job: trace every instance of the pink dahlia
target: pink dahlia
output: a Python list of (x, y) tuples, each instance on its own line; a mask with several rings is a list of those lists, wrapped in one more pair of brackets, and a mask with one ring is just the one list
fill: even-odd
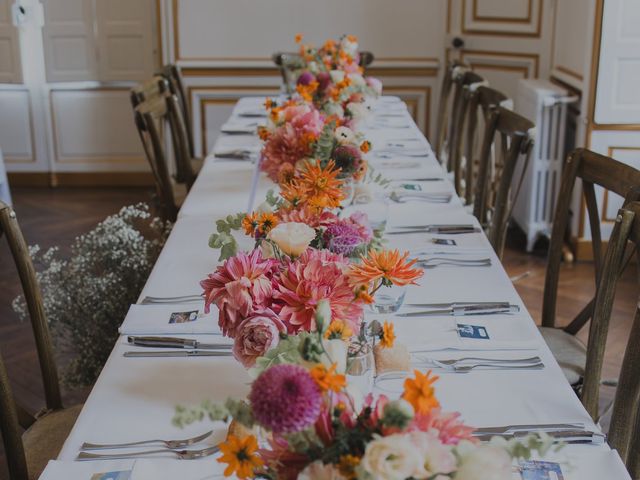
[(271, 367), (264, 371), (253, 383), (249, 399), (254, 416), (258, 423), (276, 434), (298, 432), (313, 424), (319, 416), (322, 403), (322, 395), (317, 385), (307, 370), (302, 366), (290, 364), (280, 364)]
[(262, 152), (262, 160), (260, 164), (262, 171), (266, 172), (270, 179), (276, 182), (279, 180), (283, 171), (293, 166), (300, 160), (307, 157), (311, 154), (311, 145), (305, 135), (300, 131), (294, 128), (292, 124), (287, 123), (276, 130), (265, 143)]
[(269, 306), (272, 296), (272, 278), (277, 269), (277, 262), (272, 259), (263, 259), (261, 251), (257, 249), (248, 254), (241, 252), (227, 260), (205, 279), (200, 282), (205, 300), (205, 313), (209, 312), (211, 303), (215, 303), (219, 310), (219, 324), (224, 335), (233, 337), (237, 327), (244, 319), (257, 310), (261, 310)]
[(475, 429), (464, 424), (460, 418), (460, 413), (456, 412), (451, 412), (443, 413), (439, 407), (431, 410), (429, 414), (425, 415), (416, 415), (409, 430), (418, 430), (426, 432), (432, 430), (437, 430), (440, 441), (446, 445), (456, 445), (462, 440), (475, 441), (472, 433)]
[(266, 309), (266, 310), (255, 313), (240, 323), (236, 330), (235, 340), (233, 350), (234, 357), (239, 361), (247, 368), (252, 367), (255, 363), (257, 358), (264, 355), (269, 350), (277, 346), (280, 338), (280, 333), (286, 331), (286, 327), (273, 311)]
[(314, 316), (318, 302), (325, 299), (330, 301), (333, 320), (341, 320), (347, 323), (354, 333), (359, 331), (362, 314), (362, 306), (355, 301), (353, 288), (349, 284), (345, 271), (348, 265), (348, 261), (344, 256), (324, 250), (308, 249), (296, 260), (288, 264), (278, 277), (277, 282), (273, 295), (277, 302), (278, 306), (274, 307), (282, 320), (287, 324), (289, 333), (296, 333), (300, 331), (314, 331), (316, 328)]

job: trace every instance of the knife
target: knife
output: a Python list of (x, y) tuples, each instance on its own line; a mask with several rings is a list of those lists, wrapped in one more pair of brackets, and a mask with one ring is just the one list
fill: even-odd
[(444, 234), (454, 235), (455, 234), (466, 234), (479, 232), (479, 229), (472, 226), (433, 226), (428, 228), (421, 227), (417, 227), (413, 229), (408, 229), (411, 227), (394, 227), (397, 228), (402, 228), (407, 230), (386, 232), (386, 234), (391, 235), (421, 233)]
[(480, 306), (498, 308), (507, 308), (512, 305), (508, 302), (501, 302), (498, 301), (494, 302), (460, 302), (438, 303), (409, 303), (404, 305), (412, 307), (437, 308), (452, 308), (457, 307)]
[[(574, 444), (604, 444), (606, 437), (605, 435), (601, 433), (582, 430), (576, 430), (572, 431), (566, 430), (561, 430), (557, 431), (545, 431), (546, 434), (554, 438), (555, 441)], [(497, 434), (495, 433), (479, 435), (474, 435), (475, 438), (481, 441), (489, 441), (494, 437), (501, 437), (506, 439), (521, 438), (533, 433), (540, 433), (540, 431), (518, 431), (514, 432)]]
[(571, 431), (580, 430), (584, 431), (585, 425), (582, 423), (560, 423), (556, 424), (549, 424), (511, 425), (491, 427), (485, 427), (476, 429), (471, 435), (496, 434), (500, 434), (518, 431), (525, 431), (529, 432), (536, 431), (544, 431), (548, 430), (557, 431), (566, 430)]
[(136, 346), (160, 348), (173, 348), (196, 349), (231, 349), (233, 345), (225, 343), (202, 343), (194, 339), (188, 339), (172, 337), (137, 336), (128, 336), (128, 343)]
[(233, 352), (225, 351), (214, 351), (192, 350), (173, 350), (169, 351), (155, 351), (151, 352), (147, 351), (128, 351), (124, 352), (123, 356), (129, 358), (148, 357), (207, 357), (211, 356), (215, 357), (222, 356), (231, 356)]
[(506, 307), (498, 307), (494, 305), (468, 305), (464, 306), (454, 306), (447, 308), (396, 314), (400, 317), (415, 317), (430, 316), (445, 315), (458, 316), (477, 315), (500, 314), (507, 314), (514, 313), (519, 311), (519, 306), (515, 305), (509, 305)]

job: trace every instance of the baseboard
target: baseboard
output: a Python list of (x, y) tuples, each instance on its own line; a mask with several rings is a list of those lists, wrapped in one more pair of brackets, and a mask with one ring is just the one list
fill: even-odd
[(149, 172), (59, 172), (55, 173), (49, 172), (7, 172), (10, 186), (19, 187), (115, 187), (119, 186), (130, 187), (146, 187), (154, 185), (153, 175)]

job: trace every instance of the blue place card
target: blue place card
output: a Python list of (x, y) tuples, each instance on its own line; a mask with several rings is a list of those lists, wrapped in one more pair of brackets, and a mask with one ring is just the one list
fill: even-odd
[(484, 326), (471, 325), (467, 324), (457, 324), (457, 329), (458, 333), (461, 338), (466, 338), (481, 339), (488, 340), (489, 338), (488, 332)]
[(129, 480), (131, 476), (131, 471), (111, 471), (113, 472), (97, 473), (91, 476), (91, 480)]
[(532, 461), (524, 461), (520, 463), (520, 467), (521, 475), (523, 480), (563, 480), (564, 478), (559, 463), (540, 461), (530, 460)]

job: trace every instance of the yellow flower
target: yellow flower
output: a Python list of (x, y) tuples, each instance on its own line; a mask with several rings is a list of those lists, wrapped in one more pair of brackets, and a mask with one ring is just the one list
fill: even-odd
[(405, 379), (404, 386), (404, 391), (402, 398), (409, 402), (413, 406), (415, 411), (420, 414), (428, 414), (434, 408), (439, 407), (439, 403), (435, 396), (435, 390), (432, 384), (440, 378), (432, 374), (431, 370), (424, 374), (417, 370), (414, 370), (415, 379), (409, 378)]
[(393, 347), (394, 342), (396, 338), (394, 331), (394, 325), (391, 323), (385, 320), (383, 326), (383, 330), (380, 336), (380, 345), (385, 348), (389, 348)]
[(325, 365), (319, 364), (311, 369), (310, 374), (322, 392), (330, 391), (338, 392), (346, 386), (346, 378), (344, 375), (335, 373), (337, 366), (338, 365), (334, 363), (328, 370)]
[(258, 223), (258, 231), (262, 234), (266, 234), (274, 227), (278, 224), (278, 220), (274, 214), (269, 212), (261, 213)]
[(228, 464), (224, 472), (225, 477), (230, 476), (234, 474), (241, 479), (249, 478), (254, 476), (254, 470), (264, 465), (263, 461), (256, 453), (258, 446), (255, 435), (250, 435), (244, 438), (239, 438), (230, 434), (226, 441), (220, 444), (219, 447), (223, 455), (216, 460), (220, 463), (224, 463)]
[(258, 225), (258, 214), (255, 212), (248, 214), (243, 218), (242, 222), (242, 226), (244, 230), (246, 235), (252, 236), (254, 233)]
[(339, 459), (338, 469), (341, 474), (348, 479), (356, 479), (356, 467), (361, 463), (361, 458), (357, 456), (349, 454), (345, 454), (347, 455), (342, 455)]
[(371, 147), (371, 142), (367, 141), (363, 141), (360, 146), (360, 150), (364, 153), (368, 153), (370, 151)]
[(346, 323), (340, 320), (336, 320), (331, 323), (326, 331), (324, 335), (326, 339), (339, 339), (346, 340), (350, 338), (353, 334), (352, 330), (346, 325)]

